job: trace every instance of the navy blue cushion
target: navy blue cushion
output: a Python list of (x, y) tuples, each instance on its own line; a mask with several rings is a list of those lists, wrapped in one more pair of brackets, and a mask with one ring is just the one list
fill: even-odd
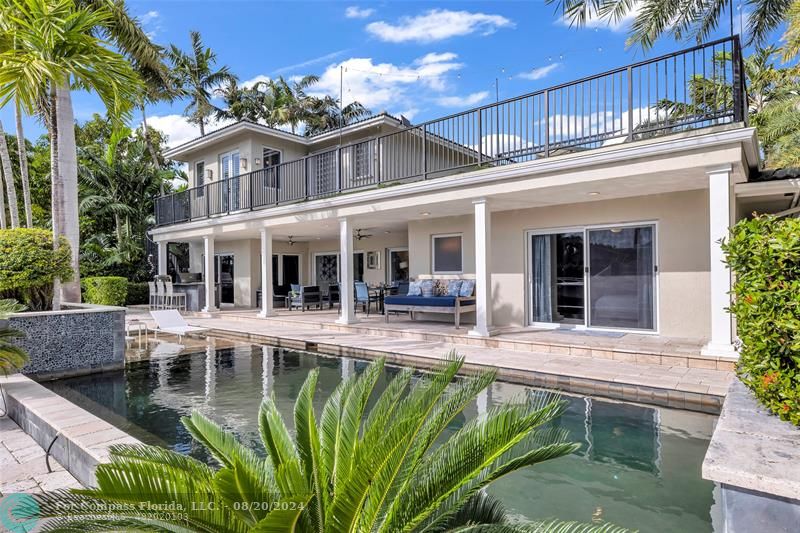
[[(385, 304), (392, 305), (430, 306), (433, 307), (454, 307), (456, 298), (451, 296), (429, 297), (415, 296), (394, 295), (390, 296), (386, 296), (384, 300)], [(461, 301), (461, 305), (475, 305), (475, 299)]]

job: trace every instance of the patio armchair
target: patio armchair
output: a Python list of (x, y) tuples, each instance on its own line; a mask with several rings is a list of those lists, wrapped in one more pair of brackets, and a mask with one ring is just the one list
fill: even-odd
[(322, 298), (322, 294), (319, 286), (301, 286), (293, 284), (289, 304), (289, 309), (300, 308), (303, 312), (312, 306), (316, 306), (321, 310), (323, 301)]
[(338, 284), (330, 284), (328, 288), (327, 300), (330, 309), (332, 309), (335, 303), (340, 305), (340, 292)]
[(368, 316), (370, 312), (371, 303), (375, 302), (376, 306), (376, 310), (379, 309), (380, 303), (380, 297), (376, 294), (371, 294), (366, 283), (362, 282), (355, 282), (355, 295), (356, 311), (360, 303), (363, 307)]

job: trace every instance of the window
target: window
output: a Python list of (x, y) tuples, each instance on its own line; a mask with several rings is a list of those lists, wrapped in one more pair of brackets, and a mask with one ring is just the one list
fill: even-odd
[(448, 234), (444, 235), (432, 235), (432, 270), (434, 274), (454, 274), (463, 272), (463, 259), (462, 236), (459, 234)]
[(204, 196), (204, 185), (205, 175), (204, 161), (199, 162), (195, 163), (195, 186), (198, 187), (197, 193), (197, 197), (201, 197)]
[(372, 176), (372, 156), (371, 145), (370, 141), (365, 143), (362, 143), (355, 146), (355, 177), (358, 179), (368, 178)]
[(279, 151), (265, 147), (262, 152), (263, 158), (264, 177), (263, 182), (264, 187), (277, 187), (278, 183), (278, 166), (281, 162), (281, 155)]

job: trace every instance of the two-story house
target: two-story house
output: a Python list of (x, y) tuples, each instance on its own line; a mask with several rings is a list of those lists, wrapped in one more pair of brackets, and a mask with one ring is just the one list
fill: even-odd
[[(727, 309), (731, 279), (719, 245), (730, 225), (757, 205), (780, 206), (795, 184), (750, 182), (759, 167), (759, 150), (754, 130), (746, 125), (746, 96), (738, 40), (729, 38), (413, 126), (386, 113), (316, 136), (302, 136), (242, 121), (168, 150), (168, 157), (188, 164), (189, 190), (158, 199), (152, 238), (160, 244), (159, 273), (166, 273), (166, 243), (189, 242), (191, 272), (206, 272), (205, 286), (207, 312), (222, 306), (256, 307), (258, 291), (262, 317), (273, 314), (272, 286), (291, 283), (341, 286), (340, 324), (354, 323), (353, 281), (392, 282), (431, 275), (475, 277), (476, 309), (470, 334), (486, 336), (506, 326), (633, 332), (704, 341), (704, 354), (732, 357), (733, 326)], [(691, 90), (701, 76), (720, 88), (710, 93)]]

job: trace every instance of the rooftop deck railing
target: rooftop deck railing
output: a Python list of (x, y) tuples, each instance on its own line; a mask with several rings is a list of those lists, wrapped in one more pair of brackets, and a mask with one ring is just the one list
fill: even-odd
[(734, 36), (438, 119), (356, 143), (340, 146), (298, 159), (156, 198), (155, 206), (156, 224), (160, 226), (336, 195), (340, 193), (444, 176), (489, 167), (507, 165), (620, 143), (728, 123), (746, 122), (747, 102), (740, 42)]

